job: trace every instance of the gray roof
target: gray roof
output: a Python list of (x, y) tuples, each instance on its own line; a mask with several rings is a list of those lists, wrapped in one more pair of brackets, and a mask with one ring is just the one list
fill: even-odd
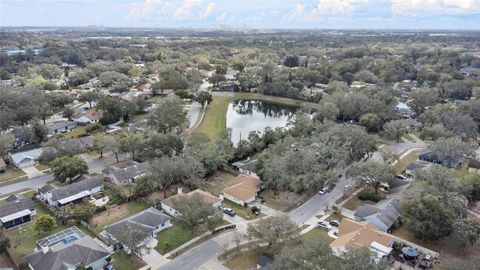
[(256, 160), (245, 160), (236, 162), (231, 165), (238, 167), (240, 169), (241, 169), (256, 173), (256, 169), (257, 161), (259, 160), (254, 159)]
[(49, 191), (52, 193), (52, 200), (58, 200), (72, 196), (86, 190), (89, 190), (96, 187), (104, 185), (103, 184), (103, 179), (100, 177), (94, 177), (65, 186), (57, 188)]
[(391, 227), (396, 220), (401, 216), (402, 212), (402, 208), (399, 199), (394, 199), (382, 209), (376, 207), (371, 205), (364, 205), (360, 207), (354, 212), (354, 216), (364, 218), (371, 216), (375, 216), (379, 220), (388, 227)]
[(0, 205), (0, 217), (4, 217), (27, 209), (31, 209), (35, 208), (36, 205), (34, 201), (30, 198), (24, 198), (17, 200), (5, 203), (6, 204)]
[(14, 153), (9, 153), (11, 160), (13, 160), (13, 162), (17, 164), (24, 160), (25, 159), (31, 159), (36, 160), (39, 158), (43, 151), (43, 148), (38, 148), (32, 150)]
[(125, 182), (129, 182), (129, 180), (140, 175), (140, 174), (144, 173), (147, 167), (147, 163), (140, 163), (133, 161), (132, 161), (127, 164), (127, 167), (124, 168), (110, 167), (103, 170), (102, 173), (107, 174), (113, 174), (116, 179), (121, 183)]
[(418, 161), (414, 161), (409, 164), (406, 169), (412, 171), (418, 169), (422, 169), (430, 166), (430, 164), (426, 162)]
[(373, 215), (373, 214), (377, 213), (380, 209), (374, 206), (369, 204), (365, 204), (365, 205), (359, 207), (355, 210), (354, 215), (354, 216), (362, 218)]
[(121, 240), (125, 234), (125, 232), (131, 231), (133, 229), (138, 229), (143, 231), (146, 233), (150, 233), (154, 231), (156, 227), (170, 220), (170, 217), (164, 214), (160, 211), (152, 207), (151, 207), (135, 215), (106, 227), (105, 231), (121, 242)]
[(110, 253), (96, 242), (90, 236), (85, 236), (69, 244), (61, 242), (59, 244), (52, 246), (50, 250), (44, 254), (42, 250), (30, 255), (26, 258), (28, 263), (36, 270), (65, 270), (75, 268), (75, 265), (82, 263), (86, 266), (103, 258), (110, 255)]
[(70, 126), (75, 125), (77, 124), (73, 121), (62, 120), (57, 122), (56, 122), (48, 126), (49, 131), (53, 131), (61, 129), (65, 129), (63, 128)]

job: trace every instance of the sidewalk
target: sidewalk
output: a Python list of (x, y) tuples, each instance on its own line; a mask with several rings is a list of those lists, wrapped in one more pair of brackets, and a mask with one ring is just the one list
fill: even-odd
[(184, 249), (190, 245), (201, 239), (201, 238), (209, 235), (212, 233), (209, 231), (207, 232), (206, 232), (201, 235), (194, 238), (180, 246), (173, 250), (163, 255), (166, 258), (168, 258), (174, 254), (175, 254)]

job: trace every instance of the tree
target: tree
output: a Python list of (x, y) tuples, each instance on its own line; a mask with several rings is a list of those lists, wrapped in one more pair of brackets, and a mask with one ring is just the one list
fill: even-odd
[(436, 89), (432, 88), (420, 88), (422, 89), (417, 89), (413, 91), (412, 92), (412, 100), (410, 104), (410, 106), (416, 113), (418, 115), (422, 114), (426, 109), (427, 108), (434, 105), (438, 103), (439, 97), (438, 91)]
[(55, 65), (49, 64), (42, 64), (38, 67), (37, 71), (42, 77), (47, 79), (50, 80), (58, 78), (62, 75), (62, 70)]
[(226, 79), (225, 75), (216, 73), (214, 75), (213, 73), (209, 79), (209, 82), (213, 84), (215, 86), (216, 86), (221, 82), (226, 81)]
[(72, 215), (78, 221), (82, 221), (89, 222), (93, 216), (95, 212), (96, 207), (94, 204), (90, 203), (86, 202), (88, 203), (80, 204), (76, 204), (71, 207)]
[(360, 117), (360, 124), (366, 128), (368, 132), (376, 132), (380, 130), (382, 126), (382, 120), (377, 114), (373, 113), (368, 113)]
[(213, 207), (210, 203), (206, 202), (202, 196), (203, 195), (195, 194), (190, 196), (186, 196), (179, 198), (173, 202), (175, 208), (180, 214), (176, 217), (183, 225), (192, 230), (197, 229), (200, 224), (206, 223), (208, 228), (212, 230), (221, 223), (223, 216), (220, 210)]
[(315, 114), (314, 116), (316, 120), (323, 122), (324, 120), (335, 121), (336, 121), (339, 114), (339, 110), (336, 104), (331, 102), (326, 101), (322, 101), (320, 104), (319, 108)]
[(373, 161), (368, 161), (364, 162), (357, 162), (351, 165), (347, 172), (348, 176), (353, 178), (357, 183), (373, 187), (375, 191), (375, 194), (378, 194), (378, 190), (382, 183), (390, 183), (394, 180), (395, 176), (395, 172), (393, 168), (389, 165)]
[(287, 55), (284, 61), (284, 65), (288, 67), (297, 67), (299, 64), (299, 57), (296, 55)]
[(118, 121), (125, 116), (125, 102), (117, 97), (111, 96), (104, 96), (99, 99), (96, 107), (101, 110), (102, 110), (103, 114), (101, 120), (100, 118), (100, 122), (104, 125), (108, 125), (114, 123)]
[(131, 153), (133, 161), (136, 157), (135, 155), (137, 152), (141, 150), (144, 145), (144, 141), (141, 134), (136, 132), (131, 132), (127, 133), (124, 133), (120, 138), (120, 148), (121, 152), (127, 152)]
[(92, 108), (92, 103), (96, 101), (100, 98), (100, 96), (99, 92), (95, 91), (87, 91), (89, 92), (84, 92), (79, 95), (78, 100), (82, 102), (86, 102), (88, 103), (90, 108)]
[(118, 164), (119, 161), (119, 155), (121, 152), (121, 147), (119, 139), (117, 136), (108, 135), (104, 138), (105, 142), (105, 151), (111, 151), (114, 155)]
[(407, 229), (413, 233), (418, 238), (422, 240), (437, 240), (449, 235), (452, 230), (455, 218), (452, 209), (450, 208), (442, 197), (429, 194), (420, 194), (422, 195), (415, 196), (407, 200), (404, 204), (404, 208), (405, 212), (404, 216)]
[(125, 75), (121, 73), (114, 71), (108, 71), (101, 73), (99, 76), (99, 80), (101, 84), (101, 86), (105, 87), (109, 87), (113, 85), (115, 83), (123, 83), (128, 82), (129, 78)]
[(378, 83), (378, 79), (376, 75), (371, 72), (367, 70), (361, 70), (355, 74), (355, 80), (367, 83), (374, 84)]
[(108, 140), (108, 136), (111, 136), (104, 133), (98, 133), (93, 136), (93, 140), (92, 147), (93, 149), (100, 152), (100, 158), (103, 158), (103, 152), (107, 150), (108, 148), (108, 144), (107, 146)]
[(293, 222), (285, 214), (280, 216), (271, 216), (253, 223), (248, 224), (247, 231), (248, 237), (252, 239), (257, 239), (264, 243), (267, 243), (269, 247), (278, 243), (282, 243), (286, 246), (286, 242), (293, 240), (298, 237), (298, 226)]
[(10, 239), (7, 237), (2, 233), (0, 233), (0, 254), (1, 254), (5, 253), (10, 246)]
[(345, 270), (349, 270), (353, 269), (358, 270), (385, 270), (390, 269), (388, 261), (386, 259), (382, 259), (379, 261), (375, 261), (376, 256), (372, 252), (369, 248), (363, 247), (365, 248), (357, 248), (344, 253), (341, 256), (343, 260), (340, 269)]
[(42, 216), (37, 216), (35, 220), (35, 230), (42, 233), (46, 233), (51, 231), (57, 227), (57, 224), (56, 219), (49, 215), (40, 215)]
[(455, 135), (453, 133), (448, 130), (440, 123), (431, 126), (427, 126), (422, 129), (420, 135), (422, 139), (425, 139), (436, 140), (442, 137), (447, 138), (452, 137)]
[(212, 101), (213, 100), (211, 94), (207, 92), (203, 91), (199, 91), (194, 97), (194, 101), (195, 100), (203, 106), (207, 104), (210, 104)]
[(477, 220), (459, 219), (454, 222), (453, 227), (454, 228), (451, 234), (448, 238), (448, 243), (454, 245), (463, 249), (474, 246), (480, 238), (480, 222)]
[(127, 227), (123, 230), (118, 230), (115, 236), (115, 241), (122, 243), (127, 253), (141, 254), (149, 249), (146, 245), (140, 245), (150, 236), (148, 232), (146, 232), (142, 225), (134, 223), (128, 223)]
[(395, 138), (397, 142), (400, 142), (400, 138), (406, 133), (408, 132), (408, 126), (405, 120), (393, 120), (384, 124), (383, 127), (385, 133)]
[(81, 158), (77, 156), (62, 156), (64, 157), (59, 157), (54, 160), (49, 164), (55, 176), (56, 180), (62, 183), (69, 179), (70, 181), (76, 176), (86, 174), (88, 173), (88, 167), (85, 161)]
[(171, 157), (161, 157), (163, 158), (153, 160), (150, 165), (149, 171), (152, 175), (153, 179), (157, 182), (158, 187), (164, 192), (164, 197), (166, 198), (167, 188), (171, 186), (172, 184), (181, 182), (188, 179), (190, 176), (185, 168), (187, 167), (184, 159), (177, 157), (169, 158)]
[(68, 119), (70, 122), (75, 112), (72, 108), (65, 108), (62, 115), (63, 117)]
[(56, 209), (54, 213), (56, 218), (60, 219), (62, 225), (65, 225), (67, 220), (73, 215), (73, 212), (71, 208), (67, 205), (66, 206), (62, 206)]
[(457, 165), (456, 162), (463, 159), (463, 157), (471, 152), (469, 146), (456, 137), (452, 137), (450, 138), (441, 138), (432, 143), (431, 149), (436, 155), (437, 153), (438, 158), (446, 161), (449, 167), (453, 167)]
[(181, 100), (177, 98), (173, 97), (168, 97), (161, 100), (158, 104), (158, 108), (147, 116), (147, 125), (165, 134), (185, 124), (187, 120), (186, 115), (183, 109), (183, 104)]
[(7, 133), (3, 134), (0, 134), (0, 157), (2, 157), (4, 156), (12, 149), (14, 137), (12, 133)]

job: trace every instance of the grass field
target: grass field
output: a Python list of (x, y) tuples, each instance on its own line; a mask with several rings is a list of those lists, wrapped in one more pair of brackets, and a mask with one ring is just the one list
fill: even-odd
[(403, 172), (410, 163), (415, 161), (418, 159), (418, 155), (420, 154), (422, 150), (414, 150), (405, 156), (401, 159), (393, 166), (397, 174), (399, 174)]
[(0, 182), (7, 181), (18, 177), (25, 176), (26, 178), (26, 174), (20, 169), (16, 169), (10, 166), (7, 166), (7, 168), (5, 172), (0, 173)]
[(354, 211), (360, 206), (367, 204), (375, 205), (375, 202), (367, 200), (361, 200), (357, 197), (359, 196), (354, 196), (343, 205), (344, 208)]
[(329, 236), (326, 230), (318, 228), (315, 228), (302, 235), (305, 241), (306, 240), (315, 239), (313, 238), (319, 237), (323, 239), (328, 243), (330, 243), (334, 241), (335, 239)]
[(129, 255), (124, 252), (120, 251), (118, 251), (112, 255), (112, 264), (116, 270), (136, 270), (145, 266), (145, 264), (138, 256), (134, 255)]
[(94, 226), (98, 233), (104, 230), (105, 226), (109, 225), (126, 218), (132, 215), (142, 211), (147, 208), (147, 205), (141, 202), (135, 201), (113, 206), (102, 212), (95, 215), (90, 222), (91, 225)]
[(208, 105), (205, 116), (201, 124), (196, 131), (197, 132), (206, 134), (210, 139), (210, 140), (215, 141), (222, 133), (226, 131), (226, 114), (228, 106), (233, 99), (230, 97), (218, 96), (214, 96), (212, 103)]
[(269, 252), (268, 251), (266, 247), (262, 247), (258, 248), (255, 248), (242, 253), (234, 257), (227, 261), (226, 261), (224, 265), (228, 268), (232, 270), (237, 270), (256, 269), (256, 266), (257, 260), (260, 256), (264, 255)]
[(68, 138), (76, 138), (80, 136), (81, 135), (86, 133), (86, 126), (78, 126), (71, 131), (67, 133), (65, 133), (65, 137)]
[(157, 236), (158, 243), (154, 250), (158, 251), (162, 255), (167, 253), (196, 237), (207, 231), (206, 228), (195, 231), (183, 227), (183, 226), (173, 219), (171, 221), (173, 226), (159, 233)]

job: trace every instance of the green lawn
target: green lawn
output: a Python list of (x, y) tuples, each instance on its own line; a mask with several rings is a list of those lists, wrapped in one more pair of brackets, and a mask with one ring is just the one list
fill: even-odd
[(365, 200), (361, 200), (357, 197), (359, 196), (354, 196), (343, 205), (344, 208), (354, 211), (360, 206), (364, 205), (365, 204), (369, 204), (373, 205), (376, 203), (373, 201)]
[(65, 137), (68, 138), (76, 138), (83, 134), (86, 134), (86, 126), (78, 126), (71, 131), (67, 133), (65, 133)]
[(318, 228), (314, 228), (308, 232), (302, 235), (302, 236), (304, 239), (305, 240), (309, 240), (314, 238), (319, 237), (325, 240), (329, 244), (335, 240), (335, 239), (329, 236), (326, 230)]
[[(8, 166), (6, 171), (1, 173), (0, 174), (0, 182), (11, 180), (18, 177), (25, 176), (26, 178), (26, 174), (20, 169), (16, 169), (10, 166)], [(1, 186), (1, 182), (0, 184)]]
[[(62, 227), (60, 223), (53, 231), (47, 233), (43, 233), (37, 232), (34, 228), (34, 221), (21, 226), (4, 232), (5, 236), (9, 237), (11, 246), (8, 250), (12, 258), (17, 264), (17, 265), (23, 261), (27, 255), (32, 254), (36, 246), (36, 240), (37, 240), (65, 229), (68, 226), (63, 226)], [(48, 210), (44, 206), (37, 202), (37, 209), (36, 207), (37, 217), (42, 215), (49, 214)]]
[(112, 264), (116, 270), (136, 270), (145, 266), (145, 264), (138, 256), (134, 255), (129, 255), (122, 251), (118, 251), (112, 255)]
[(408, 141), (415, 142), (415, 141), (412, 136), (408, 133), (404, 135), (403, 134), (403, 138), (407, 139)]
[(397, 174), (399, 174), (403, 172), (410, 163), (415, 161), (418, 159), (418, 155), (420, 154), (422, 150), (417, 150), (413, 151), (408, 154), (401, 159), (393, 166)]
[(175, 220), (173, 218), (171, 221), (173, 226), (165, 230), (160, 232), (157, 236), (158, 243), (155, 249), (157, 251), (161, 254), (165, 254), (171, 251), (185, 243), (207, 231), (206, 229), (200, 229), (195, 232), (187, 228), (185, 228)]
[(206, 114), (203, 121), (195, 132), (205, 133), (213, 142), (223, 133), (226, 132), (226, 115), (228, 106), (233, 99), (230, 97), (214, 96), (211, 104), (209, 104), (206, 110)]

